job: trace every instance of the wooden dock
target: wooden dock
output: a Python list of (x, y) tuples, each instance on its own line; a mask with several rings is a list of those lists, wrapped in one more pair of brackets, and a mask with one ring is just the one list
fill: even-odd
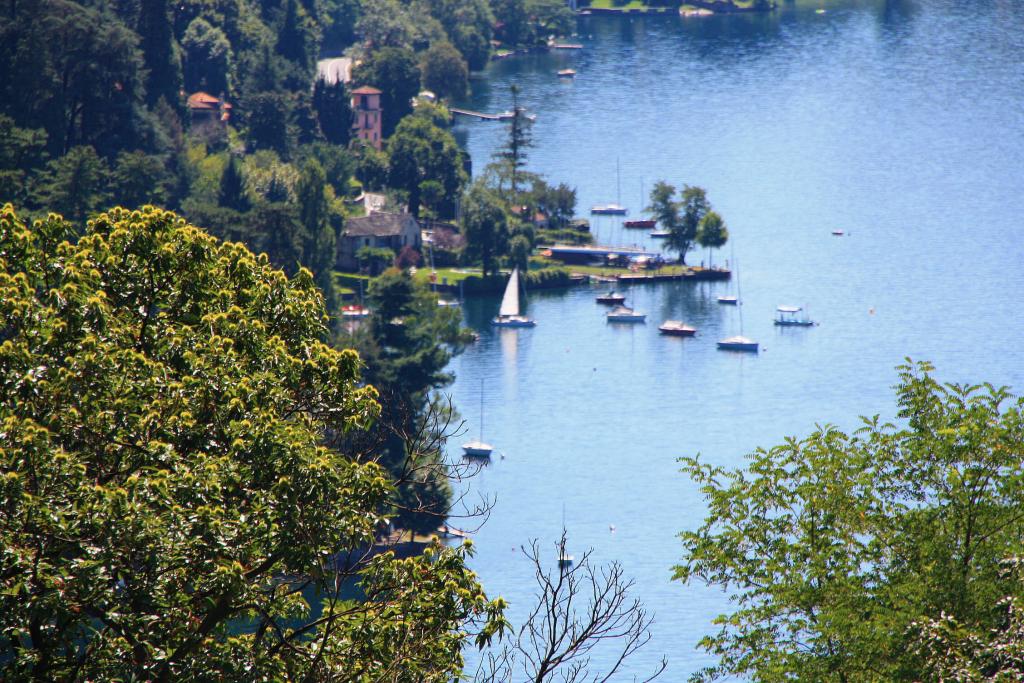
[(495, 114), (491, 114), (470, 110), (451, 107), (448, 110), (454, 115), (458, 115), (489, 121), (500, 121), (510, 117), (512, 115), (505, 113)]

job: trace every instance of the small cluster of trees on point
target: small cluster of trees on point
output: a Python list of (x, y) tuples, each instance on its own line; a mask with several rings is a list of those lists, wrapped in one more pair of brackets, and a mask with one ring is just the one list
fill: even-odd
[(684, 185), (677, 191), (676, 187), (664, 181), (658, 181), (650, 192), (650, 205), (644, 210), (669, 233), (663, 248), (677, 253), (680, 263), (686, 264), (686, 254), (696, 245), (708, 249), (708, 263), (711, 264), (711, 249), (722, 248), (728, 241), (728, 230), (722, 217), (712, 209), (705, 189), (697, 186)]

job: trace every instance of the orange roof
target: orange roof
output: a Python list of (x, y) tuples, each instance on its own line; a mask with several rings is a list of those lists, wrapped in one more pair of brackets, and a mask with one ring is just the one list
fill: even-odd
[(189, 109), (206, 110), (213, 110), (219, 108), (220, 104), (219, 99), (204, 92), (200, 91), (190, 95), (187, 101), (187, 105)]
[(371, 95), (378, 94), (376, 95), (382, 94), (382, 91), (377, 89), (370, 86), (363, 86), (352, 91), (352, 94), (362, 94)]

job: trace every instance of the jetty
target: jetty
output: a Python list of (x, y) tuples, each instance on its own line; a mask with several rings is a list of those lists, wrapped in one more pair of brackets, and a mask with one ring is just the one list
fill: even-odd
[(450, 107), (449, 110), (453, 115), (459, 115), (486, 121), (502, 121), (510, 119), (514, 116), (512, 112), (503, 112), (496, 114), (490, 114), (472, 110)]

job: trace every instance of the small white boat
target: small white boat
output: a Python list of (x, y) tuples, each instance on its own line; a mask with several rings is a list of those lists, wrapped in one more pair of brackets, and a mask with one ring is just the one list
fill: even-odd
[(491, 325), (499, 327), (532, 327), (536, 325), (535, 321), (520, 314), (519, 287), (519, 274), (518, 269), (514, 268), (511, 274), (505, 290), (499, 311), (499, 315), (493, 319)]
[(616, 203), (608, 203), (610, 204), (596, 205), (591, 208), (591, 213), (601, 215), (624, 215), (628, 212), (626, 208)]
[(477, 440), (468, 442), (462, 445), (464, 457), (489, 458), (493, 450), (493, 446), (487, 443), (483, 442), (482, 438), (484, 427), (484, 399), (483, 394), (484, 382), (481, 378), (480, 403), (480, 424), (479, 437)]
[(630, 308), (625, 306), (620, 305), (615, 307), (606, 314), (607, 322), (645, 323), (646, 314), (637, 312)]
[(574, 556), (570, 554), (566, 553), (562, 553), (559, 555), (558, 564), (559, 568), (564, 570), (570, 568), (574, 563)]
[[(729, 337), (718, 342), (716, 347), (720, 350), (758, 353), (759, 349), (758, 342), (743, 336), (743, 322), (742, 307), (738, 307), (740, 335)], [(738, 303), (740, 295), (740, 285), (738, 264), (733, 257), (734, 268), (736, 279), (737, 295), (733, 303)]]
[(462, 448), (465, 456), (470, 457), (490, 457), (493, 451), (493, 446), (490, 445), (481, 441), (472, 441), (463, 444)]
[(738, 297), (733, 295), (725, 295), (717, 297), (718, 304), (729, 305), (738, 305)]
[(625, 299), (625, 295), (616, 293), (613, 289), (606, 294), (597, 296), (596, 301), (597, 303), (614, 305), (620, 305), (624, 303)]
[(834, 236), (842, 236), (845, 234), (843, 230), (839, 229), (831, 230), (831, 234)]
[(457, 300), (450, 300), (438, 299), (438, 306), (443, 307), (458, 307), (462, 304)]
[(720, 341), (716, 344), (719, 350), (723, 350), (749, 352), (758, 352), (759, 348), (758, 342), (742, 336), (733, 336)]
[(664, 230), (655, 230), (651, 232), (650, 231), (649, 236), (653, 238), (660, 239), (668, 238), (671, 234), (670, 231)]
[(671, 336), (686, 337), (690, 337), (694, 336), (697, 330), (693, 327), (677, 320), (668, 320), (658, 327), (661, 334)]
[(576, 71), (572, 69), (564, 69), (557, 72), (558, 77), (563, 78), (574, 78), (576, 75)]
[(777, 326), (804, 327), (811, 327), (818, 324), (805, 315), (799, 315), (803, 309), (797, 306), (787, 306), (781, 305), (777, 307), (777, 314), (774, 323)]

